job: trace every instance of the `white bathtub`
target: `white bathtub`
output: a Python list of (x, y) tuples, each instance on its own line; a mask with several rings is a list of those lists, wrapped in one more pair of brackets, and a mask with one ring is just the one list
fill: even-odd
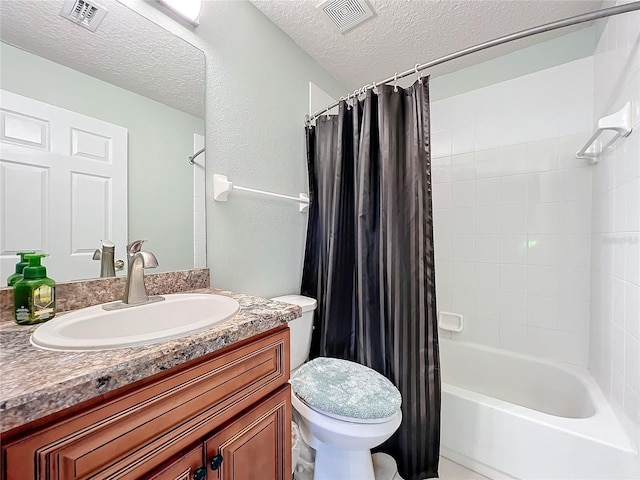
[(494, 348), (463, 342), (440, 339), (442, 383), (442, 410), (441, 455), (491, 478), (550, 479), (638, 479), (638, 458), (611, 408), (587, 369), (562, 365)]

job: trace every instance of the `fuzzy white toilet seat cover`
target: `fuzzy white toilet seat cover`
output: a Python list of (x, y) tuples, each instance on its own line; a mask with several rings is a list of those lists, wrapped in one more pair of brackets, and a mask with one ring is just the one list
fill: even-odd
[(381, 419), (390, 417), (397, 412), (401, 404), (401, 395), (397, 388), (386, 378), (374, 370), (354, 362), (333, 358), (319, 357), (302, 365), (295, 373), (291, 379), (290, 383), (295, 394), (313, 408), (345, 417), (356, 419)]

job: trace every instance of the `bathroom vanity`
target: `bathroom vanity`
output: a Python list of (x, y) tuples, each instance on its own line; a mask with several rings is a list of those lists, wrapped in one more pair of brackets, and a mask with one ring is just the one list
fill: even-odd
[[(291, 478), (291, 408), (289, 384), (289, 330), (285, 322), (300, 315), (297, 307), (236, 294), (242, 308), (235, 318), (206, 331), (180, 339), (149, 346), (97, 352), (47, 352), (28, 345), (29, 330), (3, 323), (2, 369), (15, 379), (22, 373), (25, 384), (16, 386), (5, 378), (0, 380), (2, 433), (2, 480), (55, 479), (141, 479), (199, 480), (206, 479), (245, 480), (253, 478), (287, 480)], [(10, 349), (18, 357), (8, 360)], [(17, 341), (28, 342), (18, 347)]]

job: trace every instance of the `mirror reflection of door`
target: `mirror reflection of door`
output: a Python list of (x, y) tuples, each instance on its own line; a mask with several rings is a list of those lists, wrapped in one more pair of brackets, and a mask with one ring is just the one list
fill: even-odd
[(48, 269), (48, 275), (58, 281), (95, 277), (100, 265), (91, 258), (99, 240), (109, 240), (122, 247), (127, 241), (127, 129), (99, 120), (6, 91), (0, 91), (2, 102), (0, 113), (0, 237), (0, 268), (2, 280), (11, 274), (18, 259), (16, 251), (36, 250), (51, 254), (44, 262)]

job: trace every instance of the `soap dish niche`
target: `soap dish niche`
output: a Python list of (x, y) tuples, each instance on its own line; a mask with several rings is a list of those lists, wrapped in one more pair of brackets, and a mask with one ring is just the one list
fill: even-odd
[(447, 331), (456, 332), (461, 332), (464, 326), (463, 315), (449, 312), (439, 311), (438, 318), (438, 324), (439, 328)]

